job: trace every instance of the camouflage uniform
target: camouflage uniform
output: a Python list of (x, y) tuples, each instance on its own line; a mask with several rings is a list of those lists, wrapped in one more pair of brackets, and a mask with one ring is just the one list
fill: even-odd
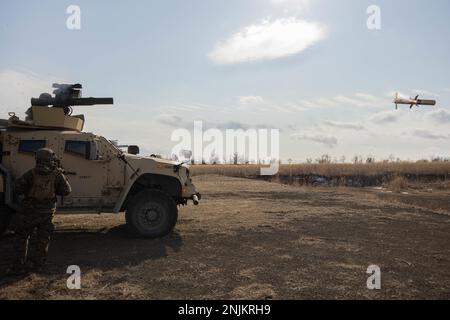
[(62, 172), (55, 164), (55, 157), (53, 151), (49, 149), (39, 149), (36, 154), (36, 167), (26, 173), (16, 181), (15, 188), (14, 187), (17, 198), (23, 198), (22, 205), (22, 212), (19, 213), (18, 224), (16, 229), (18, 253), (19, 254), (16, 269), (26, 265), (36, 270), (42, 269), (45, 264), (51, 235), (54, 229), (52, 220), (56, 209), (56, 196), (68, 196), (71, 192), (71, 188), (66, 178)]

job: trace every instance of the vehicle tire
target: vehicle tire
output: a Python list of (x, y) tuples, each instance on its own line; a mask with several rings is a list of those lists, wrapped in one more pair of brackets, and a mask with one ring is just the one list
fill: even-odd
[(162, 237), (168, 234), (172, 231), (176, 224), (178, 216), (178, 210), (176, 204), (170, 196), (158, 190), (143, 190), (135, 196), (126, 211), (126, 222), (128, 227), (133, 234), (137, 236), (149, 238), (155, 238)]
[(11, 209), (6, 206), (2, 204), (0, 204), (0, 235), (2, 235), (7, 229), (10, 224), (13, 212)]

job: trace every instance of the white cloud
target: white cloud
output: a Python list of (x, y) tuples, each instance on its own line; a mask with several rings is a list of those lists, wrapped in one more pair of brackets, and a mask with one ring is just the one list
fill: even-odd
[(265, 101), (263, 97), (259, 96), (242, 96), (238, 98), (238, 101), (240, 105), (259, 105), (264, 103)]
[(193, 122), (189, 122), (184, 120), (181, 116), (173, 114), (162, 114), (156, 117), (158, 123), (172, 127), (179, 127), (184, 128), (188, 126), (186, 125), (193, 125)]
[(390, 103), (389, 102), (388, 100), (364, 93), (357, 93), (350, 97), (346, 96), (340, 95), (334, 98), (335, 101), (342, 105), (343, 104), (350, 106), (359, 107), (378, 107), (385, 106)]
[(353, 130), (360, 131), (365, 129), (364, 126), (358, 123), (353, 123), (341, 122), (335, 121), (327, 120), (323, 122), (325, 125), (331, 127), (341, 129)]
[(299, 102), (300, 106), (306, 109), (329, 108), (334, 107), (381, 107), (389, 105), (390, 102), (387, 99), (374, 96), (369, 94), (363, 93), (358, 93), (351, 95), (338, 95), (334, 97), (323, 97), (313, 100), (302, 100)]
[(221, 106), (217, 105), (213, 105), (198, 103), (188, 103), (190, 104), (182, 103), (175, 103), (177, 104), (166, 105), (162, 105), (161, 108), (163, 110), (173, 112), (186, 112), (190, 113), (195, 112), (199, 113), (202, 112), (224, 112), (225, 108)]
[(340, 95), (340, 96), (335, 97), (334, 100), (339, 103), (345, 105), (355, 106), (360, 107), (365, 105), (366, 103), (363, 102), (363, 101), (353, 98)]
[(286, 106), (290, 111), (295, 113), (300, 111), (300, 112), (308, 110), (309, 109), (305, 107), (296, 103), (287, 103)]
[(207, 55), (211, 60), (218, 64), (234, 64), (262, 60), (270, 60), (285, 57), (299, 53), (310, 47), (319, 41), (324, 39), (326, 34), (325, 29), (321, 24), (300, 20), (294, 17), (282, 18), (275, 20), (265, 20), (260, 24), (247, 26), (234, 34), (226, 40), (219, 42), (213, 50)]
[(364, 93), (358, 93), (350, 95), (340, 95), (333, 97), (323, 97), (312, 100), (302, 100), (295, 102), (275, 102), (257, 95), (242, 96), (238, 97), (238, 104), (241, 110), (249, 111), (250, 110), (255, 110), (263, 112), (297, 113), (314, 109), (318, 109), (344, 107), (365, 107), (369, 108), (374, 107), (384, 107), (390, 105), (390, 101), (382, 97), (378, 97)]
[(305, 108), (310, 109), (320, 108), (321, 106), (321, 105), (315, 102), (307, 100), (301, 100), (300, 103), (301, 106)]
[(428, 113), (428, 117), (429, 117), (435, 122), (443, 124), (446, 123), (450, 123), (450, 112), (446, 110), (442, 109), (438, 109), (440, 110), (431, 111), (433, 112)]
[(369, 117), (369, 120), (372, 122), (379, 124), (393, 123), (397, 121), (399, 117), (399, 116), (398, 112), (392, 111), (387, 111), (383, 112), (377, 113)]
[(332, 136), (329, 136), (316, 133), (295, 133), (297, 134), (292, 134), (291, 137), (300, 140), (304, 140), (313, 142), (323, 144), (331, 148), (335, 146), (338, 142), (336, 137)]
[(350, 95), (338, 95), (334, 97), (323, 97), (312, 100), (301, 100), (297, 102), (277, 103), (266, 99), (260, 96), (244, 96), (238, 97), (238, 103), (241, 107), (250, 106), (255, 110), (272, 112), (275, 111), (286, 113), (296, 113), (300, 111), (304, 111), (314, 109), (332, 108), (341, 107), (364, 107), (368, 108), (375, 107), (385, 107), (390, 105), (390, 101), (383, 97), (378, 97), (364, 93), (358, 93)]
[(420, 138), (432, 140), (449, 139), (449, 136), (444, 134), (438, 133), (428, 130), (427, 130), (418, 129), (413, 131), (413, 135)]
[(295, 104), (290, 103), (284, 104), (275, 103), (260, 96), (242, 96), (238, 98), (238, 103), (240, 107), (240, 110), (249, 111), (268, 112), (275, 113), (273, 112), (282, 113), (291, 113), (300, 111), (304, 111), (305, 109)]
[(362, 100), (363, 101), (375, 103), (379, 103), (380, 102), (380, 98), (377, 97), (370, 94), (364, 93), (357, 93), (356, 92), (355, 97)]
[(320, 98), (316, 100), (316, 104), (323, 107), (333, 107), (338, 105), (339, 103), (340, 102), (336, 102), (333, 98)]

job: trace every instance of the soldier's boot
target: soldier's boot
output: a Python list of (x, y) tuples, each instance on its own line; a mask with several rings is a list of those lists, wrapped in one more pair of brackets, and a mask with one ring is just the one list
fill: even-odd
[(29, 272), (29, 269), (27, 263), (28, 248), (29, 242), (28, 237), (22, 236), (23, 237), (18, 237), (16, 240), (15, 247), (17, 251), (17, 255), (13, 264), (7, 271), (7, 274), (12, 276), (17, 275), (21, 275), (25, 274)]

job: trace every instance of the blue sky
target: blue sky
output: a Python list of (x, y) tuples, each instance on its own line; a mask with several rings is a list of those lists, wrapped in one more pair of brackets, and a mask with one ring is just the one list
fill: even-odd
[[(320, 0), (134, 1), (18, 1), (0, 0), (0, 111), (3, 119), (8, 111), (23, 112), (28, 105), (29, 98), (49, 89), (53, 81), (82, 82), (85, 88), (85, 95), (114, 96), (116, 105), (111, 109), (100, 107), (76, 111), (87, 115), (87, 129), (125, 143), (139, 143), (146, 153), (169, 153), (174, 143), (170, 141), (171, 132), (178, 127), (192, 128), (194, 120), (201, 120), (219, 127), (229, 126), (247, 128), (265, 126), (281, 129), (281, 157), (301, 161), (327, 153), (339, 159), (343, 154), (349, 159), (356, 154), (387, 158), (390, 154), (407, 159), (428, 158), (433, 155), (449, 157), (450, 127), (450, 41), (450, 1), (400, 0), (378, 1), (349, 0), (331, 1)], [(424, 97), (438, 99), (437, 108), (394, 111), (391, 101), (396, 90), (407, 96), (422, 93)], [(73, 3), (81, 8), (81, 30), (66, 29), (66, 8)], [(366, 25), (368, 17), (366, 10), (370, 4), (381, 8), (381, 30), (369, 30)]]

